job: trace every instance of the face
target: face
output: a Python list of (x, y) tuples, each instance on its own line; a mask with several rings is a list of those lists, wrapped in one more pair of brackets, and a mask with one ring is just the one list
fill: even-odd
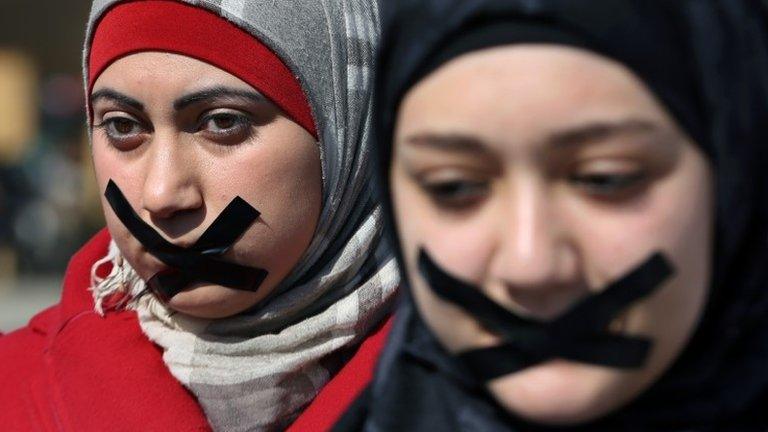
[[(227, 261), (268, 270), (269, 275), (256, 292), (241, 291), (204, 283), (197, 283), (170, 299), (167, 305), (177, 311), (202, 318), (218, 318), (232, 315), (251, 307), (271, 292), (300, 259), (312, 239), (321, 209), (321, 170), (318, 144), (308, 132), (283, 114), (280, 109), (243, 81), (220, 69), (192, 58), (168, 53), (144, 52), (121, 58), (105, 70), (94, 84), (90, 99), (93, 109), (93, 157), (99, 189), (103, 192), (109, 180), (114, 180), (139, 216), (169, 241), (183, 247), (190, 247), (234, 198), (239, 196), (262, 213), (260, 218), (243, 234), (223, 257)], [(123, 225), (102, 196), (108, 228), (123, 255), (144, 281), (167, 267), (144, 248)]]
[(476, 286), (496, 302), (520, 315), (551, 321), (581, 299), (623, 276), (656, 251), (662, 251), (676, 269), (675, 275), (649, 297), (631, 305), (609, 326), (613, 332), (651, 337), (655, 345), (642, 369), (624, 370), (555, 359), (488, 382), (487, 388), (504, 408), (531, 421), (548, 424), (576, 424), (600, 417), (630, 401), (657, 379), (686, 344), (704, 306), (710, 275), (712, 216), (712, 175), (706, 159), (639, 80), (625, 66), (586, 51), (548, 45), (518, 45), (478, 51), (452, 60), (417, 84), (405, 97), (398, 113), (390, 178), (400, 239), (418, 309), (440, 342), (453, 353), (500, 344), (500, 338), (481, 327), (470, 315), (433, 294), (417, 270), (417, 251), (422, 246), (442, 268)]

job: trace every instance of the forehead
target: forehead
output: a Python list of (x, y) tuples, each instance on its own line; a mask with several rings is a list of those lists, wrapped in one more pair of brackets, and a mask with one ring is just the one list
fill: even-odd
[(250, 85), (226, 71), (210, 64), (184, 55), (161, 52), (140, 52), (123, 57), (117, 60), (104, 70), (93, 85), (93, 92), (105, 87), (117, 88), (122, 90), (135, 92), (138, 97), (144, 95), (148, 97), (182, 93), (195, 89), (218, 85), (224, 85), (236, 88), (251, 89)]
[(671, 119), (645, 85), (628, 69), (618, 62), (584, 50), (562, 46), (538, 44), (522, 44), (482, 50), (461, 56), (447, 63), (418, 83), (407, 93), (399, 109), (396, 139), (407, 135), (428, 132), (473, 135), (488, 143), (516, 141), (527, 143), (539, 142), (553, 131), (573, 129), (592, 123), (618, 123), (633, 119), (666, 125)]

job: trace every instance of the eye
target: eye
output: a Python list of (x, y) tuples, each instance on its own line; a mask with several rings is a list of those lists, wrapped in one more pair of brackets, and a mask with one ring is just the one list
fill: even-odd
[(102, 130), (105, 134), (111, 145), (121, 150), (129, 150), (135, 147), (139, 144), (146, 129), (140, 122), (130, 117), (120, 115), (104, 118), (102, 122), (93, 128)]
[(490, 183), (486, 181), (465, 179), (453, 179), (455, 180), (431, 181), (423, 181), (421, 185), (428, 195), (437, 205), (448, 209), (459, 210), (467, 209), (478, 204), (487, 197), (490, 191)]
[(213, 140), (244, 140), (251, 136), (252, 127), (254, 123), (250, 117), (242, 112), (230, 111), (220, 111), (216, 112), (211, 112), (203, 116), (199, 122), (198, 131), (203, 133)]
[(623, 198), (636, 191), (645, 184), (646, 176), (644, 172), (618, 173), (607, 173), (590, 173), (576, 174), (569, 176), (569, 181), (577, 187), (585, 191), (590, 194), (600, 198)]
[(127, 136), (134, 135), (142, 131), (141, 125), (137, 122), (131, 119), (122, 117), (115, 117), (113, 118), (105, 119), (103, 123), (99, 126), (104, 128), (109, 136), (115, 138), (121, 138)]

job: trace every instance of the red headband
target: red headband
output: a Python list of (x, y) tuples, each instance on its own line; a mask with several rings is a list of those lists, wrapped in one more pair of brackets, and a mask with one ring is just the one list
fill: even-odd
[(171, 0), (139, 0), (120, 4), (113, 8), (101, 19), (93, 36), (89, 59), (88, 94), (92, 91), (95, 80), (111, 63), (128, 54), (145, 51), (160, 51), (181, 54), (203, 61), (226, 71), (246, 82), (280, 107), (289, 117), (317, 138), (317, 131), (307, 99), (297, 79), (277, 55), (253, 36), (210, 11)]

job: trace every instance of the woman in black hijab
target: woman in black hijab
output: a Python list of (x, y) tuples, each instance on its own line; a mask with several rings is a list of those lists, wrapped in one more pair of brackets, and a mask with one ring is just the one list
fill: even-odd
[(447, 1), (390, 0), (383, 6), (384, 36), (377, 72), (377, 118), (381, 190), (396, 232), (400, 263), (410, 285), (374, 382), (338, 426), (340, 430), (400, 431), (419, 430), (722, 430), (747, 431), (768, 429), (764, 405), (768, 383), (768, 182), (764, 177), (768, 164), (768, 53), (765, 16), (758, 2), (734, 0), (651, 2), (636, 0), (557, 1), (553, 0)]

